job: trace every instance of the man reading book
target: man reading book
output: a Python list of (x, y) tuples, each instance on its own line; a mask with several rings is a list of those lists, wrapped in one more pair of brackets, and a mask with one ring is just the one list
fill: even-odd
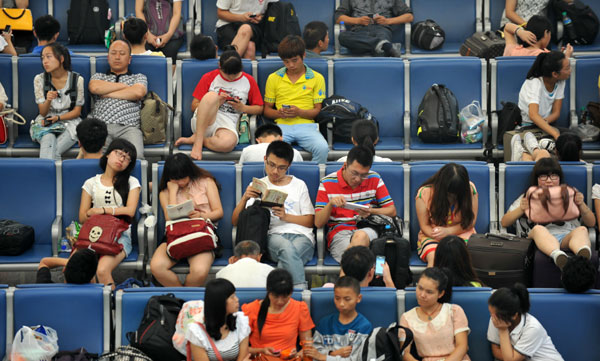
[[(268, 246), (270, 257), (278, 263), (277, 267), (287, 269), (292, 275), (295, 287), (306, 288), (306, 282), (303, 265), (313, 257), (315, 240), (313, 232), (314, 210), (306, 184), (301, 180), (287, 173), (294, 156), (293, 150), (290, 144), (282, 141), (273, 141), (268, 147), (264, 159), (266, 176), (260, 179), (266, 186), (268, 191), (276, 191), (287, 194), (283, 206), (273, 206), (269, 208), (271, 213), (270, 225), (268, 233)], [(247, 187), (247, 188), (233, 212), (232, 223), (236, 225), (241, 211), (262, 197), (261, 191), (253, 186), (254, 182)]]

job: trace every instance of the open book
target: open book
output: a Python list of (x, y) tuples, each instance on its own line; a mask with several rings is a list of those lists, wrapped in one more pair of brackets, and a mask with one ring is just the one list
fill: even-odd
[(190, 199), (180, 204), (174, 205), (167, 205), (167, 214), (170, 220), (174, 220), (182, 218), (187, 218), (190, 212), (194, 211), (194, 205), (193, 200)]
[(270, 189), (266, 183), (258, 178), (254, 177), (251, 185), (261, 193), (261, 205), (267, 207), (279, 206), (283, 206), (284, 202), (289, 194), (275, 189)]
[(369, 209), (369, 206), (356, 203), (353, 203), (347, 202), (341, 207), (343, 208), (351, 210), (368, 209)]

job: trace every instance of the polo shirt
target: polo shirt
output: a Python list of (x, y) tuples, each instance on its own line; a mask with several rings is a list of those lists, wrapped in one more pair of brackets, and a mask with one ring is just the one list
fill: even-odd
[[(321, 211), (329, 202), (331, 198), (343, 195), (347, 202), (365, 205), (369, 205), (380, 208), (392, 206), (394, 203), (382, 179), (379, 174), (373, 171), (369, 171), (367, 178), (362, 181), (360, 185), (353, 189), (347, 184), (343, 178), (341, 169), (324, 177), (320, 183), (317, 195), (315, 207), (315, 212)], [(344, 208), (333, 207), (327, 225), (329, 229), (327, 236), (328, 246), (329, 246), (335, 234), (343, 230), (352, 230), (356, 229), (356, 217), (358, 213), (356, 211)]]
[[(305, 65), (305, 74), (300, 77), (295, 83), (290, 82), (285, 66), (269, 75), (266, 83), (264, 101), (275, 104), (275, 108), (278, 109), (283, 105), (293, 105), (301, 109), (309, 110), (314, 108), (314, 104), (322, 103), (326, 96), (325, 81), (323, 76), (309, 67)], [(298, 117), (293, 118), (279, 118), (274, 121), (279, 124), (289, 125), (309, 123), (314, 123), (315, 120)]]
[[(141, 121), (140, 117), (141, 101), (133, 101), (107, 97), (101, 97), (94, 94), (94, 101), (93, 116), (103, 121), (108, 124), (118, 124), (126, 126), (139, 127)], [(100, 80), (109, 82), (122, 83), (126, 84), (130, 86), (137, 84), (141, 84), (147, 88), (147, 79), (145, 75), (140, 73), (133, 74), (129, 72), (118, 75), (110, 72), (108, 73), (95, 73), (90, 80)]]

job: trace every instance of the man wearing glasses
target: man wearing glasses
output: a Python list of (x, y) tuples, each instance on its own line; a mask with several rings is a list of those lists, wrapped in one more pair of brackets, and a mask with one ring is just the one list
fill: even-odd
[(356, 229), (357, 216), (367, 217), (371, 214), (380, 214), (392, 217), (396, 215), (396, 209), (387, 189), (379, 174), (370, 170), (373, 160), (373, 154), (368, 148), (361, 146), (355, 146), (348, 154), (347, 159), (341, 169), (324, 177), (321, 181), (317, 196), (315, 208), (315, 227), (320, 228), (328, 224), (327, 242), (332, 256), (339, 263), (343, 253), (347, 248), (355, 246), (364, 246), (369, 247), (370, 241), (378, 237), (375, 229), (367, 228)]

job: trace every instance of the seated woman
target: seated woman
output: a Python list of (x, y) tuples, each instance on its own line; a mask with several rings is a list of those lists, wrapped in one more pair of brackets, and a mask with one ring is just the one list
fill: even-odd
[[(135, 0), (135, 15), (146, 22), (148, 26), (146, 48), (154, 52), (161, 51), (166, 56), (172, 58), (174, 71), (178, 52), (184, 41), (184, 35), (182, 13), (183, 0), (175, 0), (169, 1), (172, 5), (170, 8), (163, 5), (159, 10), (148, 10), (151, 1), (147, 0)], [(163, 24), (160, 20), (164, 18), (168, 20), (168, 25)], [(152, 16), (148, 13), (155, 13), (157, 17)], [(163, 4), (166, 2), (159, 2)]]
[[(141, 186), (138, 179), (130, 175), (136, 164), (135, 160), (137, 155), (135, 147), (127, 140), (117, 138), (110, 143), (100, 161), (100, 166), (105, 172), (88, 179), (83, 185), (79, 213), (79, 221), (82, 225), (93, 215), (108, 214), (131, 221), (135, 215), (137, 210)], [(117, 242), (123, 246), (123, 250), (115, 256), (107, 255), (101, 256), (98, 262), (97, 272), (98, 282), (114, 287), (114, 281), (112, 277), (112, 272), (132, 251), (131, 227), (123, 232)]]
[[(501, 225), (506, 228), (516, 224), (517, 235), (531, 237), (539, 250), (552, 258), (555, 264), (562, 270), (568, 259), (567, 255), (563, 250), (569, 249), (578, 255), (591, 259), (591, 244), (586, 226), (593, 227), (596, 221), (593, 213), (584, 202), (584, 195), (578, 191), (575, 196), (574, 201), (580, 212), (580, 218), (573, 219), (544, 225), (534, 223), (526, 218), (526, 212), (529, 208), (529, 203), (523, 193), (513, 202), (508, 211), (501, 219)], [(564, 179), (562, 169), (558, 161), (553, 158), (543, 158), (536, 162), (531, 174), (530, 186), (547, 187), (556, 186), (564, 183)], [(585, 226), (581, 225), (582, 221)]]
[[(200, 168), (194, 164), (190, 157), (182, 153), (177, 153), (167, 157), (158, 189), (160, 202), (166, 221), (170, 220), (166, 209), (170, 205), (177, 205), (191, 199), (194, 203), (194, 210), (188, 214), (189, 218), (205, 218), (215, 222), (223, 217), (223, 210), (219, 195), (219, 186), (214, 177), (207, 171)], [(178, 277), (171, 269), (178, 262), (167, 254), (167, 242), (162, 242), (155, 251), (150, 264), (152, 274), (159, 283), (166, 287), (179, 287), (183, 286)], [(214, 259), (214, 251), (205, 251), (188, 258), (189, 272), (185, 281), (185, 286), (199, 287), (203, 285)]]
[[(468, 335), (470, 331), (467, 318), (462, 308), (458, 305), (449, 303), (452, 295), (452, 282), (447, 274), (441, 269), (435, 267), (425, 269), (418, 281), (416, 291), (416, 296), (419, 306), (407, 311), (401, 316), (400, 325), (408, 328), (413, 332), (414, 342), (409, 348), (416, 347), (419, 356), (425, 361), (450, 360), (471, 360), (467, 354), (468, 346)], [(403, 361), (417, 361), (409, 352), (404, 352)]]
[(578, 135), (571, 132), (565, 132), (560, 135), (556, 141), (556, 155), (559, 161), (581, 161), (582, 155), (582, 140)]
[[(60, 160), (62, 154), (72, 147), (77, 141), (76, 127), (81, 121), (80, 115), (84, 101), (84, 78), (71, 71), (71, 59), (68, 49), (60, 43), (55, 42), (44, 47), (41, 54), (44, 71), (34, 77), (34, 88), (35, 100), (39, 109), (39, 113), (30, 129), (31, 136), (33, 140), (40, 143), (40, 158)], [(78, 79), (73, 79), (76, 75)], [(52, 124), (56, 124), (49, 128)]]
[(491, 295), (488, 301), (488, 307), (491, 316), (488, 327), (487, 338), (491, 345), (492, 353), (495, 359), (504, 360), (559, 361), (564, 361), (556, 349), (546, 331), (539, 321), (528, 312), (530, 308), (529, 293), (524, 285), (518, 283), (510, 288), (500, 288)]
[[(373, 162), (391, 162), (391, 158), (386, 158), (375, 155), (375, 145), (379, 142), (378, 129), (373, 120), (362, 119), (352, 122), (351, 137), (353, 145), (361, 145), (371, 150), (373, 154)], [(348, 156), (344, 156), (337, 160), (337, 162), (346, 162)]]
[(298, 340), (312, 340), (311, 330), (315, 327), (310, 315), (308, 307), (304, 302), (291, 299), (293, 288), (292, 277), (289, 272), (283, 269), (275, 269), (268, 275), (266, 284), (267, 294), (264, 300), (256, 300), (242, 306), (243, 312), (248, 316), (251, 329), (250, 342), (250, 353), (264, 355), (270, 361), (280, 360), (278, 352), (285, 353), (292, 350), (291, 355), (295, 353), (296, 345)]
[(435, 252), (434, 263), (434, 267), (441, 268), (445, 268), (449, 270), (452, 276), (453, 286), (459, 286), (482, 287), (482, 283), (477, 276), (473, 268), (471, 261), (471, 257), (467, 249), (465, 240), (457, 236), (452, 235), (443, 238), (439, 243)]
[(417, 216), (420, 227), (418, 238), (418, 255), (429, 267), (433, 266), (437, 246), (440, 240), (449, 235), (456, 235), (466, 241), (475, 231), (474, 226), (476, 222), (478, 207), (478, 194), (475, 186), (469, 179), (468, 172), (464, 166), (454, 163), (448, 163), (424, 183), (419, 189), (415, 198)]
[(505, 9), (502, 15), (501, 24), (501, 28), (507, 24), (510, 23), (525, 26), (534, 15), (546, 15), (546, 9), (550, 1), (551, 0), (505, 0)]
[(522, 129), (524, 133), (523, 139), (518, 133), (509, 139), (510, 135), (505, 133), (504, 144), (511, 144), (511, 160), (515, 161), (522, 160), (528, 161), (535, 160), (550, 156), (548, 152), (554, 149), (554, 145), (551, 139), (544, 138), (539, 141), (531, 131), (548, 135), (555, 140), (559, 137), (560, 131), (553, 124), (559, 119), (564, 96), (564, 92), (566, 81), (570, 77), (571, 71), (569, 60), (564, 53), (557, 51), (553, 51), (546, 53), (540, 53), (527, 74), (527, 78), (520, 89), (518, 105), (521, 112), (522, 120), (521, 126), (517, 130)]

